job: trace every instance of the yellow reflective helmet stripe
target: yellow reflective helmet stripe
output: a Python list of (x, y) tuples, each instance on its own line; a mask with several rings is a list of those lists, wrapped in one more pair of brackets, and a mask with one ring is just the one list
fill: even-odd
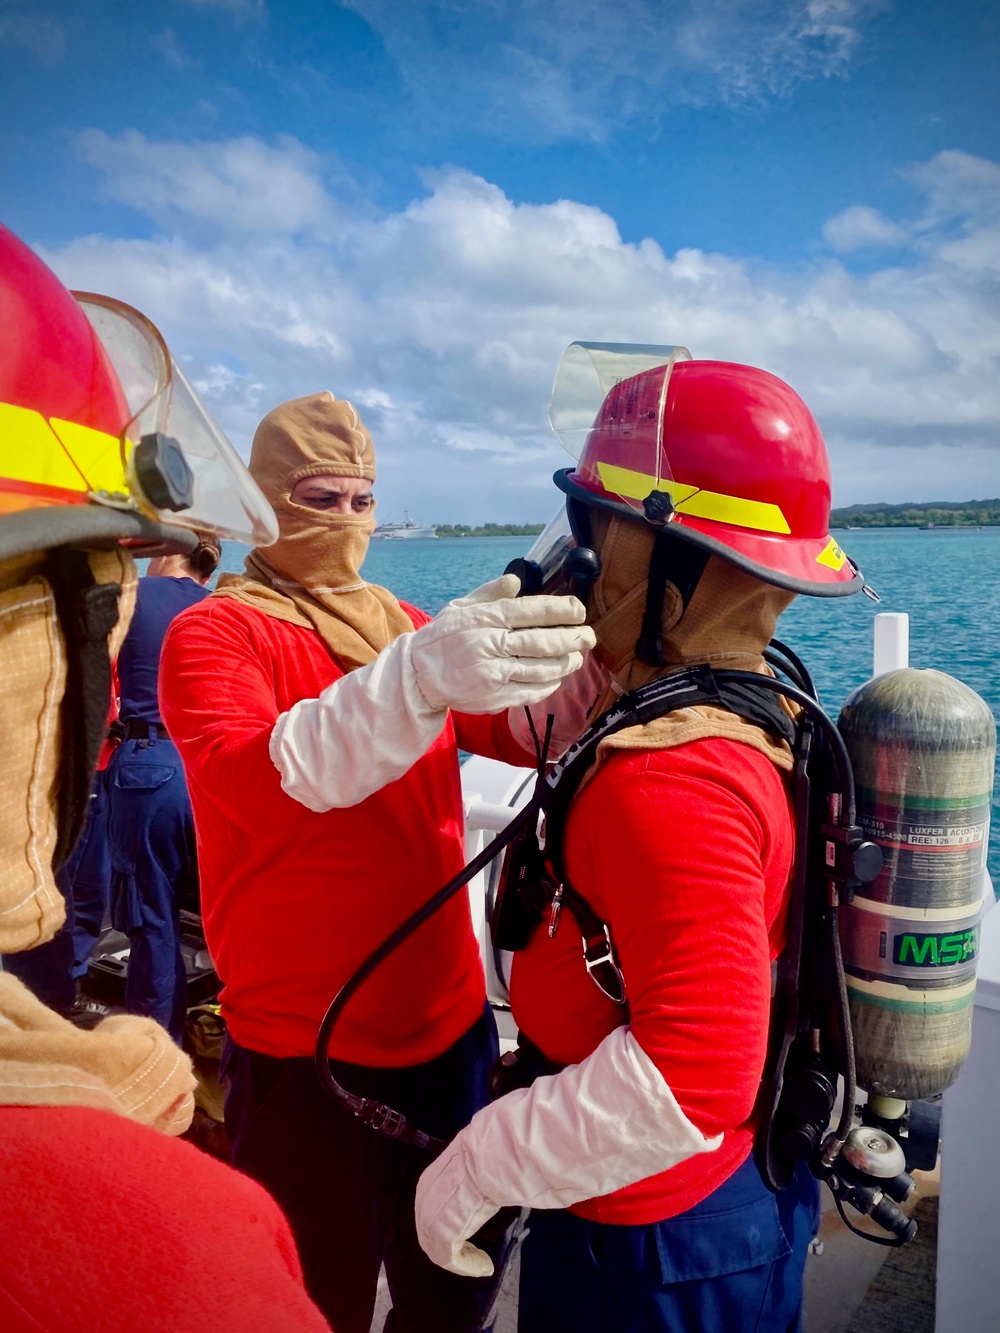
[(72, 422), (51, 418), (49, 424), (74, 463), (89, 483), (88, 490), (115, 493), (127, 493), (128, 485), (123, 461), (122, 446), (119, 437)]
[(832, 537), (825, 548), (816, 558), (816, 562), (828, 567), (835, 571), (842, 569), (847, 559), (846, 554)]
[(129, 492), (119, 437), (72, 422), (55, 419), (48, 421), (36, 410), (0, 402), (0, 477), (16, 482), (49, 487), (86, 494), (92, 491), (125, 494)]
[(791, 535), (791, 530), (779, 506), (774, 504), (705, 490), (679, 481), (663, 479), (616, 465), (598, 462), (597, 466), (601, 482), (607, 490), (628, 499), (644, 500), (653, 490), (668, 493), (676, 513), (759, 531)]

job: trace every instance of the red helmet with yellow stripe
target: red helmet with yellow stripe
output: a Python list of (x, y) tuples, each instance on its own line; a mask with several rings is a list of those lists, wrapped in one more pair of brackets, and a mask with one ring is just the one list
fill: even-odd
[(265, 546), (278, 535), (272, 511), (236, 453), (207, 413), (154, 326), (135, 310), (110, 298), (70, 293), (30, 248), (0, 225), (0, 325), (5, 333), (0, 359), (0, 556), (75, 542), (118, 540), (136, 544), (192, 544), (195, 529)]
[[(831, 596), (860, 591), (864, 578), (828, 532), (831, 490), (828, 456), (820, 430), (804, 402), (786, 383), (765, 371), (734, 363), (692, 360), (685, 348), (573, 344), (557, 374), (551, 416), (553, 427), (572, 453), (580, 445), (577, 467), (556, 473), (555, 482), (570, 498), (626, 513), (731, 560), (763, 580), (800, 593)], [(595, 417), (593, 403), (596, 391), (604, 395)]]

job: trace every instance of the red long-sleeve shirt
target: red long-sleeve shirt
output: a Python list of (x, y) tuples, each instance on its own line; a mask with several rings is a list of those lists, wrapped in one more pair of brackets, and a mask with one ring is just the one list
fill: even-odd
[(68, 1333), (113, 1328), (148, 1333), (244, 1333), (255, 1328), (275, 1333), (320, 1333), (329, 1326), (307, 1296), (291, 1231), (274, 1200), (256, 1183), (191, 1146), (108, 1112), (87, 1107), (0, 1107), (0, 1326), (8, 1333)]
[[(220, 1001), (231, 1032), (238, 1044), (274, 1056), (311, 1055), (325, 1007), (360, 962), (405, 918), (430, 897), (464, 865), (463, 816), (455, 727), (450, 719), (441, 735), (405, 775), (353, 807), (316, 814), (285, 794), (267, 748), (277, 717), (302, 699), (314, 698), (343, 674), (315, 631), (278, 620), (230, 598), (210, 598), (178, 616), (166, 634), (161, 661), (160, 694), (162, 717), (182, 756), (196, 825), (203, 917), (208, 945), (224, 986)], [(395, 1068), (423, 1062), (441, 1054), (477, 1020), (484, 1002), (484, 979), (465, 892), (434, 915), (371, 976), (351, 1001), (334, 1031), (331, 1052), (339, 1060)], [(523, 762), (503, 718), (454, 716), (462, 748)], [(424, 613), (405, 607), (416, 627), (426, 622)]]
[[(794, 839), (789, 799), (779, 770), (757, 750), (730, 740), (704, 739), (671, 750), (615, 752), (575, 801), (564, 833), (568, 878), (610, 928), (626, 981), (633, 1034), (657, 1066), (689, 1119), (707, 1136), (724, 1133), (721, 1147), (613, 1194), (578, 1205), (572, 1210), (590, 1219), (618, 1224), (643, 1224), (677, 1215), (709, 1195), (746, 1160), (752, 1145), (751, 1114), (765, 1058), (771, 986), (771, 964), (783, 947)], [(575, 1063), (585, 1058), (622, 1019), (621, 1011), (601, 994), (584, 969), (579, 929), (565, 910), (554, 940), (539, 928), (526, 951), (514, 956), (511, 999), (517, 1025), (556, 1063)]]

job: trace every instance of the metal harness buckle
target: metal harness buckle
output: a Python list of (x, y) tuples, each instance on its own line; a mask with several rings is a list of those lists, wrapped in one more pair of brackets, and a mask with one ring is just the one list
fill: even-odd
[(626, 1001), (625, 979), (616, 959), (608, 926), (602, 922), (602, 935), (591, 940), (582, 937), (584, 962), (589, 975), (602, 993), (615, 1004), (624, 1005)]

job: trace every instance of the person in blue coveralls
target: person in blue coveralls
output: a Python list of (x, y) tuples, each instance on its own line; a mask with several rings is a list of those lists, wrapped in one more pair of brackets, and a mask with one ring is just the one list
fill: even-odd
[(136, 609), (117, 661), (120, 690), (119, 724), (124, 737), (111, 762), (108, 777), (110, 804), (109, 835), (112, 869), (112, 923), (129, 937), (131, 946), (125, 993), (126, 1011), (154, 1018), (180, 1043), (186, 1012), (186, 978), (180, 943), (180, 905), (184, 887), (194, 883), (197, 871), (193, 820), (180, 757), (159, 716), (158, 685), (161, 645), (169, 624), (181, 612), (209, 594), (206, 585), (221, 559), (220, 547), (207, 537), (188, 555), (168, 555), (151, 560), (146, 576), (139, 581)]

